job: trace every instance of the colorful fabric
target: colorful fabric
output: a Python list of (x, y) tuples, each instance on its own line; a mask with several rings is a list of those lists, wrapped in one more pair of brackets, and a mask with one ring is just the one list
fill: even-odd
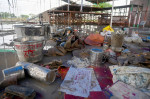
[(104, 37), (99, 34), (90, 34), (84, 41), (86, 44), (90, 45), (101, 46), (101, 45), (104, 41)]

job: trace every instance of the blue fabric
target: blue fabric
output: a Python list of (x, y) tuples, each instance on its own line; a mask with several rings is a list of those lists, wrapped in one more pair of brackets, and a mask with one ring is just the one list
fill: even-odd
[(98, 49), (95, 48), (91, 49), (92, 51), (97, 52), (103, 52), (103, 50), (102, 49)]
[(147, 39), (150, 40), (150, 36), (148, 36)]
[(64, 47), (64, 46), (66, 43), (67, 42), (63, 42), (59, 45), (62, 47)]

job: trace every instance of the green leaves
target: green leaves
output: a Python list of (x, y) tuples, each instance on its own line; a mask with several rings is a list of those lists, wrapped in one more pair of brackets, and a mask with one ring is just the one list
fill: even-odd
[(95, 4), (94, 3), (93, 7), (97, 7), (102, 8), (112, 7), (112, 5), (108, 3), (104, 2), (103, 3)]
[(4, 18), (2, 19), (7, 18), (16, 18), (15, 14), (13, 13), (4, 12), (0, 12), (0, 18)]

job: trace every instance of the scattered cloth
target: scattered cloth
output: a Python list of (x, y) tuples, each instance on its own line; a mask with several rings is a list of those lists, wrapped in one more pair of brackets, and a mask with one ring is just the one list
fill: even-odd
[(80, 68), (76, 69), (72, 67), (71, 66), (62, 84), (61, 85), (60, 91), (66, 92), (67, 94), (76, 95), (74, 96), (88, 97), (90, 93), (90, 91), (101, 91), (101, 89), (99, 84), (94, 73), (93, 69), (91, 68), (82, 68), (82, 69)]
[(87, 58), (81, 59), (82, 58), (73, 57), (72, 60), (68, 60), (67, 63), (69, 65), (71, 65), (78, 68), (82, 68), (90, 66), (90, 63), (88, 59)]
[(84, 68), (82, 69), (77, 69), (70, 67), (70, 68), (65, 78), (60, 87), (60, 91), (65, 92), (68, 94), (75, 95), (75, 96), (88, 97), (90, 93), (91, 83), (91, 75), (92, 71)]
[(87, 68), (90, 69), (92, 72), (91, 85), (90, 91), (101, 91), (101, 88), (98, 81), (96, 77), (93, 69), (91, 68)]
[(90, 51), (89, 50), (84, 48), (84, 49), (75, 50), (72, 52), (73, 56), (80, 58), (88, 58), (90, 55)]
[(64, 45), (64, 49), (68, 51), (70, 51), (80, 48), (79, 44), (79, 40), (76, 36), (72, 35), (71, 36), (70, 35)]
[(135, 43), (142, 43), (143, 42), (141, 37), (139, 36), (137, 32), (132, 32), (132, 33), (131, 37), (125, 37), (124, 40), (125, 42), (132, 43), (132, 42)]
[(43, 64), (43, 66), (49, 69), (56, 69), (60, 66), (62, 65), (62, 61), (60, 60), (54, 60), (48, 63)]
[(111, 98), (112, 99), (149, 99), (149, 96), (136, 89), (132, 86), (126, 84), (120, 81), (117, 82), (110, 87), (106, 89), (108, 89), (108, 90), (106, 94), (110, 96)]
[(56, 46), (58, 47), (50, 48), (49, 48), (47, 52), (44, 53), (44, 55), (49, 56), (55, 56), (59, 55), (60, 56), (64, 56), (65, 55), (67, 51), (62, 47), (60, 46)]
[(148, 89), (148, 87), (150, 84), (150, 69), (140, 67), (130, 66), (121, 66), (121, 67), (117, 65), (113, 65), (115, 66), (109, 66), (110, 69), (113, 76), (113, 82), (119, 81), (118, 80), (130, 85), (131, 85), (137, 88), (141, 88)]
[[(93, 67), (95, 75), (97, 79), (102, 90), (103, 91), (90, 91), (90, 97), (89, 95), (88, 99), (108, 99), (110, 98), (106, 96), (103, 90), (107, 87), (112, 85), (113, 83), (112, 79), (112, 75), (108, 67), (102, 66), (104, 67), (99, 67), (91, 66), (92, 69)], [(65, 99), (86, 99), (84, 97), (74, 96), (69, 94), (65, 94)]]
[(118, 65), (123, 66), (136, 65), (140, 66), (140, 64), (146, 61), (146, 58), (145, 60), (144, 55), (140, 54), (134, 54), (130, 52), (126, 53), (122, 53), (122, 56), (117, 57)]
[[(16, 85), (12, 85), (5, 88), (5, 93), (9, 93), (10, 95), (9, 97), (9, 94), (7, 98), (3, 98), (6, 99), (12, 99), (12, 97), (10, 97), (11, 95), (15, 96), (19, 96), (20, 98), (29, 99), (34, 99), (34, 98), (36, 95), (36, 93), (34, 89), (26, 87)], [(16, 99), (18, 98), (13, 98)], [(7, 97), (7, 94), (6, 95)]]
[(104, 37), (99, 34), (90, 34), (84, 41), (86, 44), (90, 45), (101, 46), (101, 45), (104, 41)]

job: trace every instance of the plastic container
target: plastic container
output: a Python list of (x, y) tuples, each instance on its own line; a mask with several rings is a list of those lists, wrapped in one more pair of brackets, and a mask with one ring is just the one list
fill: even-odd
[(90, 57), (90, 62), (91, 66), (100, 66), (102, 62), (104, 54), (103, 55), (103, 51), (104, 50), (100, 49), (93, 48), (92, 50), (91, 48)]
[(36, 36), (32, 36), (30, 37), (25, 37), (14, 39), (14, 43), (15, 49), (17, 52), (18, 57), (20, 61), (29, 62), (36, 62), (41, 61), (43, 57), (43, 52), (42, 54), (43, 49), (44, 37)]
[(120, 52), (123, 50), (122, 45), (123, 45), (124, 37), (125, 33), (123, 31), (119, 30), (115, 32), (112, 32), (111, 39), (111, 48), (113, 51)]

